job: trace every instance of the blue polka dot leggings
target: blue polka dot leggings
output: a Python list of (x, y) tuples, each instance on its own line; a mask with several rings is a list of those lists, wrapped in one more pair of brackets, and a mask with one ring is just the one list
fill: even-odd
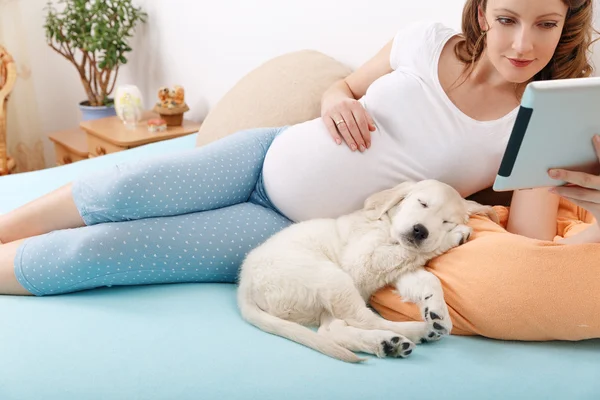
[(60, 230), (27, 239), (20, 247), (15, 258), (15, 272), (18, 280), (25, 289), (37, 296), (66, 293), (105, 286), (193, 282), (236, 282), (240, 265), (247, 253), (278, 231), (291, 224), (290, 220), (277, 211), (267, 198), (262, 182), (262, 166), (266, 152), (272, 141), (284, 128), (266, 128), (241, 131), (200, 148), (177, 154), (117, 165), (107, 170), (80, 178), (73, 182), (73, 199), (86, 225), (79, 228)]

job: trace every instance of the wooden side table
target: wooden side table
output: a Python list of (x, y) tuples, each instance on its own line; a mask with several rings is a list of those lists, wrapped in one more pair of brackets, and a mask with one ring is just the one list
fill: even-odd
[(88, 158), (88, 149), (87, 136), (86, 132), (78, 128), (72, 129), (49, 134), (49, 139), (54, 143), (56, 159), (56, 164), (60, 166)]
[(62, 165), (94, 157), (125, 150), (150, 143), (178, 137), (194, 133), (199, 130), (201, 123), (184, 120), (182, 126), (169, 127), (163, 132), (149, 132), (147, 128), (147, 120), (160, 117), (156, 113), (149, 111), (144, 113), (142, 120), (135, 129), (127, 129), (120, 119), (116, 116), (82, 122), (78, 128), (57, 132), (49, 134), (49, 138), (55, 145), (56, 165)]
[(124, 150), (146, 144), (163, 140), (170, 139), (190, 134), (198, 131), (201, 124), (184, 119), (183, 126), (169, 127), (163, 132), (149, 132), (147, 128), (147, 120), (155, 118), (159, 118), (159, 114), (149, 111), (144, 113), (142, 119), (134, 129), (127, 129), (121, 120), (116, 116), (82, 122), (79, 127), (87, 133), (87, 142), (89, 157), (94, 157)]

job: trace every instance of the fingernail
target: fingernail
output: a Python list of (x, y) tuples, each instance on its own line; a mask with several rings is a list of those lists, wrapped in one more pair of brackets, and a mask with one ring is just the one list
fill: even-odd
[(338, 145), (341, 145), (342, 142), (341, 139), (335, 139), (335, 140)]
[(600, 135), (596, 134), (594, 137), (595, 142), (598, 144), (600, 144)]
[(360, 147), (360, 151), (363, 152), (366, 150), (365, 146), (361, 145)]
[(556, 170), (550, 170), (549, 173), (550, 176), (554, 178), (558, 177), (559, 175), (558, 171)]
[(356, 145), (354, 144), (352, 144), (351, 147), (352, 151), (356, 151), (357, 149)]

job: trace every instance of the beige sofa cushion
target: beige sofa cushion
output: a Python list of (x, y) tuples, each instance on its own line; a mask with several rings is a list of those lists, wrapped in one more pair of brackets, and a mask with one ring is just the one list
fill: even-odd
[(222, 98), (207, 115), (197, 135), (197, 145), (201, 146), (243, 129), (262, 127), (273, 127), (293, 124), (316, 118), (320, 115), (320, 101), (323, 94), (333, 83), (347, 76), (352, 71), (349, 67), (322, 53), (311, 50), (303, 50), (282, 55), (266, 62), (247, 74), (227, 93)]

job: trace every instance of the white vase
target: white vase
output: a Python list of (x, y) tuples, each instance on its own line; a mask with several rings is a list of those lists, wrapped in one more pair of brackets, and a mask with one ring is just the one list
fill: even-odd
[(116, 114), (123, 122), (127, 128), (134, 129), (142, 117), (144, 109), (142, 95), (138, 87), (134, 85), (120, 85), (116, 90), (114, 102)]

